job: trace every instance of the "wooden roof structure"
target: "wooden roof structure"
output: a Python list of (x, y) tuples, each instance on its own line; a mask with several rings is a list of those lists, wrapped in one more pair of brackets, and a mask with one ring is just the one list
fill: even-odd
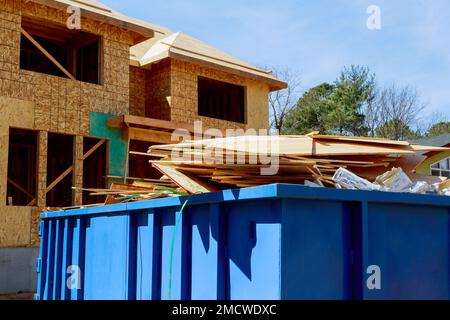
[(73, 6), (81, 9), (82, 15), (91, 19), (112, 24), (127, 30), (133, 31), (139, 35), (135, 39), (135, 44), (139, 43), (148, 39), (152, 38), (156, 35), (167, 35), (171, 33), (169, 29), (133, 18), (122, 14), (97, 1), (91, 0), (30, 0), (28, 1), (59, 9), (65, 10), (69, 6)]
[(170, 58), (202, 65), (235, 74), (264, 81), (268, 84), (271, 90), (279, 90), (287, 87), (286, 83), (276, 78), (271, 71), (265, 71), (232, 56), (220, 50), (197, 39), (181, 32), (177, 32), (165, 37), (157, 37), (136, 45), (131, 48), (131, 61), (134, 66), (147, 67), (164, 59)]
[(130, 64), (139, 67), (149, 67), (153, 64), (167, 58), (177, 59), (225, 71), (234, 74), (262, 81), (268, 84), (271, 91), (283, 89), (287, 87), (288, 84), (276, 78), (271, 71), (265, 71), (232, 56), (214, 47), (186, 34), (180, 32), (174, 33), (167, 28), (146, 22), (124, 15), (97, 1), (93, 0), (28, 0), (28, 1), (51, 7), (58, 9), (64, 10), (69, 6), (81, 8), (82, 16), (95, 20), (108, 23), (136, 33), (134, 40), (134, 45), (130, 50)]

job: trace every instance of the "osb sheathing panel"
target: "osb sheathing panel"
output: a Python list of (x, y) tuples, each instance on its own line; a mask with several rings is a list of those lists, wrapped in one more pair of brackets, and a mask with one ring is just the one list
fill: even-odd
[[(171, 60), (171, 120), (178, 122), (192, 122), (198, 119), (202, 119), (204, 127), (224, 129), (231, 128), (245, 128), (264, 129), (268, 127), (268, 99), (269, 89), (267, 85), (261, 82), (226, 73), (221, 71), (200, 66), (191, 63), (175, 60)], [(198, 115), (198, 89), (197, 85), (199, 76), (205, 77), (246, 87), (246, 124), (244, 124), (205, 117)]]
[(2, 116), (2, 121), (0, 121), (0, 247), (13, 246), (30, 246), (30, 228), (31, 208), (27, 208), (6, 206), (7, 178), (8, 151), (9, 143), (9, 127), (18, 127), (28, 129), (32, 129), (34, 124), (34, 102), (4, 97), (0, 97), (0, 113)]
[[(74, 153), (74, 164), (73, 177), (74, 185), (76, 188), (83, 188), (83, 136), (76, 136), (74, 139), (74, 146), (75, 144)], [(82, 191), (79, 189), (73, 190), (73, 205), (82, 205)]]
[(43, 213), (41, 209), (36, 207), (32, 207), (31, 210), (31, 215), (30, 236), (30, 242), (29, 246), (34, 247), (39, 247), (40, 242), (39, 231), (40, 214)]
[[(117, 114), (129, 114), (129, 47), (132, 42), (131, 35), (122, 29), (102, 23), (82, 18), (81, 27), (83, 31), (94, 33), (102, 36), (103, 53), (103, 80), (101, 85), (91, 84), (19, 69), (21, 15), (42, 19), (65, 25), (68, 14), (63, 11), (19, 0), (0, 0), (0, 111), (4, 120), (0, 123), (0, 246), (36, 246), (39, 242), (37, 231), (39, 216), (45, 205), (45, 195), (47, 168), (47, 131), (69, 134), (89, 135), (89, 112), (98, 112)], [(38, 208), (6, 207), (6, 194), (8, 135), (8, 126), (40, 130), (38, 156)], [(75, 184), (80, 185), (81, 173), (75, 175)], [(82, 145), (77, 144), (78, 154)]]
[(2, 116), (2, 121), (0, 121), (0, 206), (6, 205), (7, 168), (8, 158), (9, 136), (9, 127), (17, 127), (29, 129), (33, 129), (34, 115), (33, 111), (34, 107), (34, 103), (21, 100), (3, 97), (0, 97), (0, 113)]
[(2, 206), (0, 209), (0, 247), (13, 247), (30, 246), (31, 226), (31, 215), (32, 207), (24, 207)]
[(0, 1), (0, 96), (11, 97), (36, 102), (34, 129), (52, 131), (61, 133), (87, 135), (89, 131), (89, 112), (102, 112), (114, 114), (129, 114), (129, 48), (132, 41), (131, 34), (122, 29), (102, 23), (82, 18), (81, 25), (82, 30), (103, 36), (104, 53), (103, 58), (103, 80), (102, 85), (96, 85), (19, 69), (20, 44), (20, 32), (21, 16), (34, 17), (65, 25), (68, 16), (67, 12), (27, 2), (15, 0)]
[(129, 85), (129, 104), (130, 114), (132, 115), (145, 117), (145, 112), (146, 90), (146, 70), (134, 66), (130, 66), (130, 70), (129, 74), (130, 78)]
[[(169, 60), (164, 61), (152, 66), (151, 69), (146, 71), (145, 91), (146, 95), (145, 110), (145, 114), (147, 117), (170, 121), (171, 119), (172, 108), (171, 103), (171, 95), (173, 94), (171, 86), (171, 64)], [(185, 118), (180, 122), (185, 122), (190, 120), (189, 118)]]

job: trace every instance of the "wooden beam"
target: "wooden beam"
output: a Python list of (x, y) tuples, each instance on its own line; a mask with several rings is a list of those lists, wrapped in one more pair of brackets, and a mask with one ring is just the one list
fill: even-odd
[(73, 169), (73, 165), (72, 165), (65, 171), (49, 185), (46, 189), (46, 193), (48, 193), (50, 191), (60, 182), (69, 174), (71, 173)]
[(124, 127), (124, 123), (130, 126), (142, 126), (165, 131), (171, 132), (177, 129), (185, 129), (192, 133), (194, 132), (194, 126), (189, 124), (175, 122), (163, 120), (144, 117), (129, 115), (122, 115), (124, 116), (119, 116), (108, 119), (107, 125), (111, 127)]
[(125, 127), (124, 118), (124, 116), (117, 116), (107, 119), (107, 123), (106, 121), (108, 127), (118, 128), (122, 128)]
[[(61, 181), (69, 174), (71, 173), (73, 169), (73, 165), (72, 165), (65, 171), (48, 186), (47, 185), (46, 192), (47, 193), (50, 191)], [(106, 140), (104, 139), (102, 139), (95, 145), (86, 153), (84, 154), (82, 159), (83, 161), (86, 159), (100, 147)]]
[(76, 80), (73, 76), (73, 75), (68, 72), (56, 59), (31, 36), (27, 31), (22, 28), (21, 29), (21, 33), (38, 49), (51, 61), (67, 76), (72, 80)]
[(175, 183), (180, 187), (192, 194), (209, 192), (218, 190), (217, 188), (208, 182), (202, 180), (195, 177), (179, 171), (174, 167), (160, 163), (153, 163), (153, 167), (157, 169), (163, 174), (167, 176)]
[(129, 173), (129, 159), (130, 143), (130, 139), (128, 133), (127, 135), (126, 156), (124, 168), (124, 173), (123, 182), (126, 183), (126, 179)]
[(131, 140), (143, 141), (147, 142), (160, 143), (165, 143), (163, 144), (170, 143), (177, 143), (174, 141), (172, 141), (172, 134), (168, 132), (158, 131), (149, 129), (135, 128), (128, 128), (128, 133), (130, 141)]
[[(140, 23), (137, 21), (128, 17), (119, 15), (93, 3), (93, 1), (89, 1), (89, 4), (82, 1), (77, 1), (81, 10), (82, 16), (88, 19), (92, 19), (103, 23), (110, 24), (129, 30), (136, 33), (135, 42), (129, 44), (137, 44), (143, 41), (155, 37), (155, 31), (159, 33), (164, 33), (158, 28), (152, 29), (151, 25)], [(67, 7), (67, 3), (51, 0), (33, 0), (33, 2), (49, 7), (66, 11)]]
[[(174, 183), (170, 181), (166, 181), (158, 179), (145, 178), (135, 177), (127, 177), (126, 180), (135, 181), (148, 182), (157, 184), (161, 184), (169, 186), (171, 186), (175, 185)], [(104, 178), (111, 179), (118, 179), (116, 180), (123, 179), (123, 177), (121, 176), (112, 176), (109, 175), (104, 177)]]
[(24, 188), (10, 178), (8, 176), (7, 181), (9, 183), (16, 188), (26, 195), (34, 200), (35, 196), (30, 193)]
[(92, 154), (100, 147), (106, 142), (106, 139), (102, 139), (87, 152), (84, 154), (82, 159), (83, 161), (85, 160)]

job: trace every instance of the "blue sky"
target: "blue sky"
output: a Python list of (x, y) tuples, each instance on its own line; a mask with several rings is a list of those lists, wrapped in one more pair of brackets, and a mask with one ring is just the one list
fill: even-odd
[[(422, 117), (425, 122), (435, 110), (450, 118), (450, 4), (448, 0), (286, 0), (243, 0), (237, 1), (211, 0), (99, 0), (107, 5), (130, 16), (168, 27), (173, 31), (183, 31), (246, 61), (259, 66), (272, 66), (276, 68), (289, 68), (301, 74), (303, 91), (323, 82), (332, 82), (345, 65), (358, 64), (367, 66), (375, 73), (380, 84), (388, 84), (394, 81), (400, 85), (415, 86), (428, 106)], [(377, 5), (381, 8), (382, 30), (370, 30), (365, 26), (368, 16), (366, 12), (368, 5)]]

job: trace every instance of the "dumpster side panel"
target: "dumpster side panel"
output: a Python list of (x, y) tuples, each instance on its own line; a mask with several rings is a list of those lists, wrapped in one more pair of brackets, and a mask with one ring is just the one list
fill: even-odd
[(183, 225), (183, 220), (188, 218), (180, 212), (178, 208), (171, 208), (161, 212), (162, 230), (162, 243), (161, 286), (161, 300), (178, 300), (182, 299), (182, 249), (183, 231), (187, 232)]
[(219, 224), (220, 204), (212, 204), (205, 206), (198, 206), (195, 210), (191, 210), (192, 242), (191, 248), (192, 252), (191, 257), (191, 277), (190, 281), (191, 285), (191, 299), (196, 300), (208, 300), (223, 299), (225, 295), (224, 288), (224, 278), (220, 271), (223, 266), (223, 253), (219, 258), (219, 239), (220, 233), (223, 233), (223, 225)]
[(281, 237), (280, 218), (280, 205), (267, 199), (266, 201), (253, 201), (237, 202), (227, 206), (227, 244), (229, 264), (229, 299), (236, 300), (258, 299), (262, 300), (273, 299), (280, 299), (280, 257), (281, 253), (280, 242)]
[[(449, 299), (449, 209), (444, 207), (439, 207), (369, 203), (367, 213), (367, 242), (364, 249), (367, 257), (365, 268), (374, 265), (380, 267), (381, 279), (381, 289), (373, 288), (374, 277), (371, 284), (365, 282), (364, 299)], [(370, 282), (369, 273), (366, 281)]]
[(90, 300), (103, 299), (111, 300), (128, 298), (128, 263), (130, 255), (128, 251), (130, 231), (130, 217), (125, 212), (121, 215), (105, 216), (97, 216), (90, 221), (86, 228), (85, 258), (84, 277), (84, 285), (87, 290), (84, 293), (84, 299)]
[(137, 239), (136, 276), (136, 300), (147, 300), (158, 299), (159, 293), (159, 266), (160, 262), (159, 257), (159, 226), (158, 219), (155, 217), (154, 210), (146, 210), (137, 216), (137, 221), (136, 225)]
[(281, 266), (282, 299), (346, 299), (345, 294), (351, 284), (346, 277), (344, 266), (350, 264), (344, 259), (349, 259), (348, 247), (345, 240), (344, 212), (344, 206), (342, 202), (299, 200), (283, 200), (282, 223), (282, 249), (283, 247)]

